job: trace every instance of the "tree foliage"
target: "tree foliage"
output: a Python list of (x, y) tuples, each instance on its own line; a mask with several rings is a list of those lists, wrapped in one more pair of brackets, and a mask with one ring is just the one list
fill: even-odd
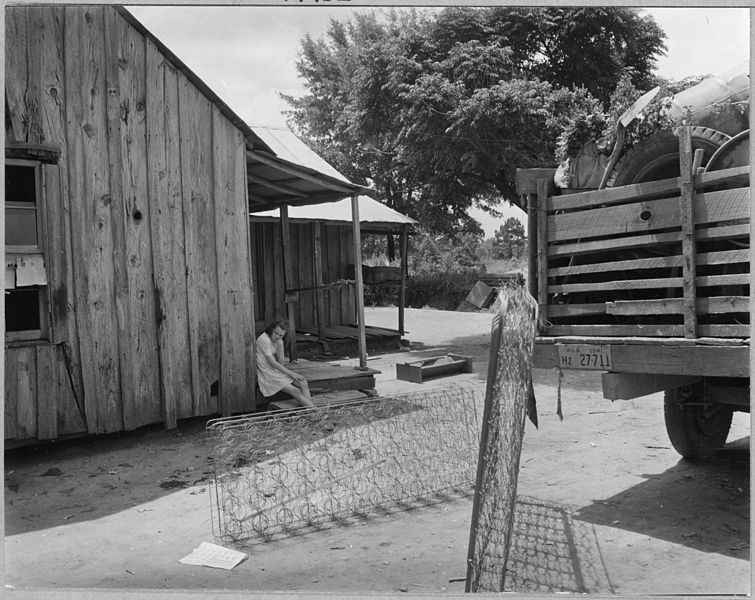
[(507, 259), (520, 256), (523, 250), (527, 238), (525, 233), (524, 226), (520, 220), (514, 217), (509, 217), (499, 228), (494, 234), (493, 251), (494, 258)]
[(290, 105), (289, 126), (354, 182), (372, 185), (383, 203), (420, 221), (429, 231), (481, 234), (481, 227), (466, 212), (474, 205), (494, 214), (501, 199), (517, 204), (514, 182), (516, 168), (553, 165), (558, 137), (572, 115), (599, 113), (624, 73), (638, 88), (648, 82), (657, 56), (664, 51), (663, 34), (653, 20), (626, 8), (454, 8), (431, 12), (391, 11), (382, 19), (375, 13), (357, 14), (347, 21), (332, 20), (324, 38), (303, 37), (297, 67), (307, 90), (303, 97), (282, 96)]

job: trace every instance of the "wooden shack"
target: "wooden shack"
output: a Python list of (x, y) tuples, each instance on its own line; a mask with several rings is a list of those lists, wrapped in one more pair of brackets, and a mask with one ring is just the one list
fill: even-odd
[(281, 159), (184, 64), (122, 7), (96, 5), (62, 6), (7, 6), (5, 10), (6, 237), (5, 246), (5, 443), (127, 430), (159, 421), (174, 428), (178, 419), (219, 413), (225, 415), (254, 410), (254, 286), (248, 213), (255, 204), (265, 208), (336, 200), (364, 193), (366, 189)]

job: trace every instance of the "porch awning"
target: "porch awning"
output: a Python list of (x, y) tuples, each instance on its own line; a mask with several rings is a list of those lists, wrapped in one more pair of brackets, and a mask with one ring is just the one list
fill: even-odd
[(249, 190), (249, 207), (253, 212), (278, 208), (283, 205), (292, 206), (299, 206), (337, 201), (351, 196), (364, 195), (374, 193), (369, 188), (352, 183), (306, 166), (289, 161), (264, 150), (253, 149), (246, 152), (248, 190)]

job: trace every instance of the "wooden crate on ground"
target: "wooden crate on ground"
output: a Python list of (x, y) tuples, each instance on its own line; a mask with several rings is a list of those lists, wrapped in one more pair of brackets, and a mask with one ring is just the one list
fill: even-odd
[(432, 357), (407, 363), (396, 363), (396, 373), (398, 379), (417, 383), (421, 383), (430, 378), (457, 373), (468, 373), (472, 372), (472, 361), (471, 357), (454, 354), (447, 354), (447, 355)]

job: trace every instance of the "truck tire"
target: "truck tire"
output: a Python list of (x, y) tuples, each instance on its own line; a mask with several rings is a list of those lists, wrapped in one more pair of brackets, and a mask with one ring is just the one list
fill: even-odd
[(749, 129), (739, 133), (726, 142), (712, 155), (705, 168), (706, 173), (707, 172), (749, 165)]
[(684, 458), (695, 459), (705, 459), (711, 457), (724, 446), (731, 426), (733, 410), (729, 405), (715, 404), (705, 406), (701, 404), (690, 404), (684, 405), (681, 401), (681, 389), (674, 389), (665, 391), (664, 406), (664, 414), (667, 434), (675, 450)]
[[(615, 187), (675, 177), (679, 177), (679, 139), (669, 130), (662, 130), (646, 138), (633, 146), (625, 152), (617, 162), (606, 183), (606, 187)], [(691, 129), (692, 145), (693, 150), (704, 149), (703, 167), (717, 149), (730, 139), (728, 135), (713, 129), (696, 126)]]

